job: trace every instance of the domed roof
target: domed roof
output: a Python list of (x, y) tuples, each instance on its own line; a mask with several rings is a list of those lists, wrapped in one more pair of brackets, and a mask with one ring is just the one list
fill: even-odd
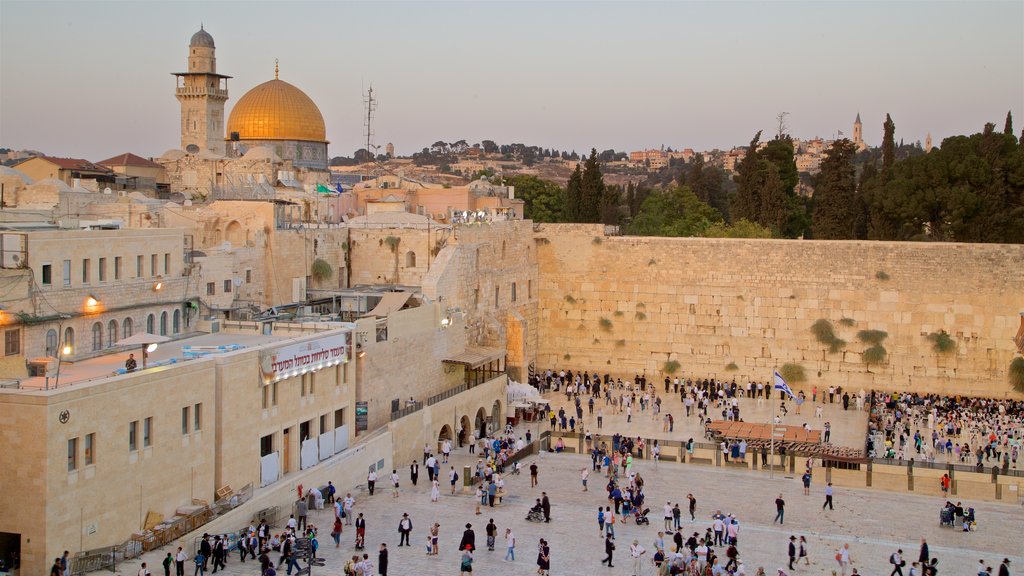
[(240, 140), (290, 140), (326, 142), (326, 130), (322, 114), (316, 105), (303, 91), (288, 83), (276, 78), (251, 89), (236, 103), (230, 114), (227, 126), (228, 138), (232, 133), (237, 132)]
[(215, 48), (214, 40), (211, 35), (204, 30), (201, 25), (201, 29), (192, 36), (190, 43), (190, 47), (206, 47)]
[(268, 160), (274, 162), (279, 162), (280, 160), (278, 156), (274, 152), (274, 151), (267, 146), (255, 146), (249, 150), (243, 155), (243, 159), (250, 160)]

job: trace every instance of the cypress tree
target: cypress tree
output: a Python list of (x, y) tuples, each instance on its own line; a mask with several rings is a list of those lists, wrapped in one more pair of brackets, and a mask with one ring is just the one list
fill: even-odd
[(882, 172), (888, 172), (891, 168), (895, 159), (895, 147), (894, 136), (895, 126), (889, 114), (887, 112), (885, 122), (883, 126), (884, 132), (882, 147)]
[(597, 156), (596, 149), (592, 149), (591, 155), (585, 161), (581, 177), (580, 216), (580, 221), (590, 223), (601, 223), (601, 202), (606, 192)]
[(567, 222), (581, 222), (582, 182), (582, 173), (580, 164), (577, 165), (568, 182), (565, 195), (564, 211), (564, 215)]
[(849, 139), (842, 139), (834, 142), (828, 150), (816, 180), (811, 228), (814, 239), (850, 239), (855, 237), (855, 229), (857, 221), (856, 206), (856, 179), (853, 159), (856, 152), (855, 146)]
[(1012, 111), (1008, 111), (1007, 114), (1004, 126), (1004, 134), (1013, 136), (1013, 130)]
[(758, 164), (757, 146), (762, 132), (758, 131), (751, 141), (746, 154), (737, 167), (734, 179), (737, 185), (730, 212), (735, 220), (744, 219), (761, 224), (759, 194), (761, 176)]

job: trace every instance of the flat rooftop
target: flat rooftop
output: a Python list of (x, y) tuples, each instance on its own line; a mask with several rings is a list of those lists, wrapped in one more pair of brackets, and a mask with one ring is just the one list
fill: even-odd
[[(147, 355), (147, 368), (186, 363), (194, 359), (219, 355), (245, 349), (259, 348), (269, 344), (280, 344), (309, 338), (320, 332), (351, 327), (344, 323), (310, 324), (301, 332), (290, 330), (281, 330), (267, 336), (257, 330), (239, 331), (230, 328), (216, 333), (202, 333), (159, 344), (157, 349)], [(142, 345), (87, 359), (71, 362), (65, 361), (60, 364), (59, 385), (55, 376), (56, 368), (52, 369), (48, 384), (46, 377), (38, 376), (21, 380), (20, 388), (30, 390), (52, 389), (57, 386), (61, 388), (118, 375), (123, 372), (130, 354), (134, 354), (137, 364), (136, 374), (143, 371)], [(193, 358), (186, 357), (185, 347), (197, 348), (204, 347), (204, 355)]]

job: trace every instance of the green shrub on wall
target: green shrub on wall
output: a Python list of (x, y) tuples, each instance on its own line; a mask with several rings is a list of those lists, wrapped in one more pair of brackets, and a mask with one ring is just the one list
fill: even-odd
[(730, 362), (725, 366), (725, 370), (731, 372), (737, 371), (738, 369), (738, 365), (734, 362)]
[(666, 362), (663, 366), (663, 372), (670, 375), (678, 371), (681, 366), (679, 362), (675, 360), (671, 360)]
[(604, 317), (599, 319), (599, 325), (602, 330), (606, 331), (610, 331), (613, 326), (612, 321)]
[(956, 341), (944, 330), (940, 330), (942, 331), (929, 333), (926, 337), (932, 344), (932, 350), (938, 354), (948, 353), (956, 350), (957, 346)]
[(806, 376), (804, 368), (802, 365), (793, 363), (785, 363), (778, 372), (788, 384), (802, 382), (806, 380)]
[(1024, 393), (1024, 358), (1020, 357), (1016, 357), (1011, 362), (1008, 375), (1009, 377), (1009, 382), (1015, 391)]
[(842, 349), (847, 343), (835, 335), (832, 323), (825, 319), (819, 319), (812, 325), (811, 330), (818, 342), (827, 346), (830, 353), (835, 353)]
[(333, 274), (333, 270), (330, 264), (326, 261), (320, 258), (316, 258), (312, 264), (311, 273), (314, 279), (320, 281), (330, 279)]

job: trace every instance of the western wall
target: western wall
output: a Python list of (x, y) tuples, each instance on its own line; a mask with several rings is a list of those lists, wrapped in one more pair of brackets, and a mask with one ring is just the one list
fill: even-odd
[[(852, 390), (873, 389), (1017, 397), (1007, 382), (1008, 367), (1017, 350), (1014, 338), (1024, 321), (1024, 245), (626, 237), (606, 237), (600, 225), (559, 224), (535, 226), (539, 275), (539, 350), (536, 368), (586, 370), (626, 377), (638, 372), (661, 381), (668, 362), (680, 363), (675, 375), (766, 382), (785, 364), (799, 364), (807, 377), (793, 389), (837, 385)], [(862, 330), (873, 330), (887, 354), (881, 363), (866, 365), (862, 352), (870, 345), (857, 337)], [(834, 353), (810, 329), (820, 319), (827, 320), (842, 343)], [(956, 346), (948, 352), (936, 352), (928, 336), (946, 330)]]

